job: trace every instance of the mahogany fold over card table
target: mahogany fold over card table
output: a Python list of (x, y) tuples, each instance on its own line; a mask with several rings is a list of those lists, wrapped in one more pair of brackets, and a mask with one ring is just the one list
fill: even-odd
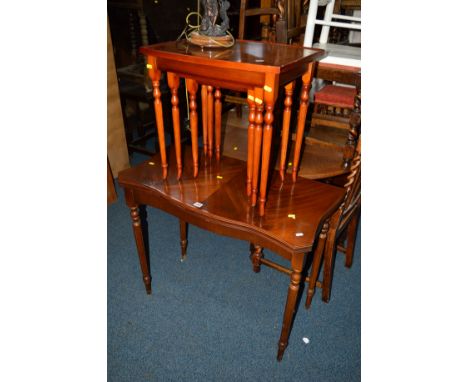
[[(251, 206), (244, 193), (239, 191), (244, 188), (246, 172), (245, 162), (234, 158), (223, 157), (207, 166), (202, 166), (196, 179), (190, 174), (184, 173), (179, 180), (176, 166), (170, 166), (165, 180), (162, 175), (160, 156), (155, 156), (149, 160), (135, 167), (122, 171), (119, 175), (119, 184), (124, 188), (126, 202), (130, 209), (135, 239), (145, 286), (147, 293), (151, 294), (151, 276), (144, 242), (139, 210), (139, 205), (148, 205), (166, 212), (179, 218), (181, 225), (181, 241), (182, 255), (185, 256), (187, 241), (185, 225), (189, 223), (218, 234), (249, 241), (259, 250), (251, 254), (254, 271), (259, 272), (261, 263), (269, 265), (274, 263), (266, 259), (262, 259), (261, 248), (266, 247), (291, 262), (291, 270), (275, 268), (290, 275), (290, 284), (288, 290), (281, 333), (278, 348), (277, 359), (281, 360), (287, 345), (297, 303), (300, 283), (304, 281), (306, 258), (311, 251), (319, 235), (323, 245), (326, 234), (322, 228), (344, 199), (345, 189), (299, 177), (296, 182), (283, 182), (277, 170), (273, 174), (264, 216), (260, 216)], [(188, 147), (185, 151), (185, 166), (192, 171), (195, 167)], [(171, 150), (169, 160), (173, 164), (176, 160), (175, 150)], [(294, 219), (287, 217), (294, 213)]]
[[(316, 61), (326, 55), (323, 50), (283, 44), (277, 44), (238, 40), (232, 48), (207, 50), (190, 44), (184, 41), (166, 42), (140, 48), (141, 52), (146, 55), (148, 72), (153, 84), (158, 135), (161, 157), (163, 177), (167, 177), (167, 167), (161, 97), (160, 82), (162, 72), (167, 72), (167, 81), (171, 92), (172, 114), (177, 165), (179, 179), (182, 174), (182, 158), (180, 138), (180, 124), (178, 90), (181, 76), (185, 78), (190, 101), (190, 127), (192, 140), (193, 176), (197, 178), (199, 165), (198, 154), (198, 116), (196, 99), (199, 84), (201, 89), (203, 136), (203, 147), (205, 158), (213, 159), (213, 130), (215, 143), (216, 160), (220, 160), (221, 134), (221, 88), (246, 92), (250, 111), (247, 137), (248, 145), (246, 184), (246, 193), (250, 198), (252, 207), (257, 204), (257, 197), (259, 193), (259, 213), (263, 216), (265, 209), (272, 137), (273, 109), (281, 86), (285, 87), (286, 93), (282, 132), (281, 168), (280, 172), (284, 177), (284, 172), (291, 111), (292, 97), (295, 80), (302, 76), (302, 86), (300, 108), (299, 112), (293, 164), (293, 179), (296, 179), (309, 98), (310, 85)], [(258, 190), (259, 176), (261, 185)]]

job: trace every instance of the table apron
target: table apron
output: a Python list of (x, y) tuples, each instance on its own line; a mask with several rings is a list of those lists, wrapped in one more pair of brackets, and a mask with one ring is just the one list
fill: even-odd
[(305, 248), (295, 249), (290, 248), (278, 241), (259, 232), (227, 221), (223, 221), (196, 211), (189, 210), (174, 203), (170, 203), (165, 199), (154, 195), (154, 193), (132, 188), (130, 192), (132, 193), (132, 198), (137, 205), (147, 205), (164, 211), (188, 223), (217, 234), (248, 241), (269, 249), (286, 259), (291, 260), (293, 253), (304, 253), (308, 252), (312, 249), (313, 243), (309, 246)]
[(309, 63), (304, 63), (304, 64), (293, 67), (288, 70), (288, 69), (280, 73), (279, 78), (279, 86), (283, 86), (287, 84), (296, 79), (300, 79), (304, 73), (305, 74), (307, 72)]
[(168, 72), (172, 72), (182, 77), (194, 79), (200, 84), (240, 91), (246, 91), (255, 87), (263, 87), (265, 84), (265, 73), (246, 70), (227, 68), (222, 68), (208, 65), (183, 63), (177, 61), (158, 58), (157, 62), (159, 70)]

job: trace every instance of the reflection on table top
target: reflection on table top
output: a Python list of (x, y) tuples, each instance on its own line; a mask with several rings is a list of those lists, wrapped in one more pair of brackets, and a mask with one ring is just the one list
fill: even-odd
[(314, 48), (306, 48), (299, 46), (251, 41), (237, 40), (234, 46), (230, 48), (220, 48), (208, 49), (189, 44), (184, 40), (177, 42), (165, 42), (140, 48), (142, 54), (164, 58), (176, 58), (181, 61), (191, 62), (218, 61), (222, 64), (230, 63), (233, 64), (246, 64), (255, 65), (257, 71), (276, 72), (280, 72), (285, 67), (300, 62), (309, 62), (319, 59), (326, 54), (321, 50)]

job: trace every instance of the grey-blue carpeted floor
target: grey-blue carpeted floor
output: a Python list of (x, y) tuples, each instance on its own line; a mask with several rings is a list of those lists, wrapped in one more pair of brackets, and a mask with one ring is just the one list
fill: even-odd
[[(331, 300), (327, 305), (321, 301), (319, 288), (309, 311), (304, 308), (305, 292), (302, 297), (282, 363), (275, 360), (289, 280), (288, 276), (266, 267), (256, 275), (252, 270), (249, 258), (249, 243), (217, 235), (189, 225), (187, 261), (180, 263), (179, 224), (176, 218), (158, 210), (147, 207), (153, 295), (147, 296), (142, 281), (129, 213), (124, 201), (122, 191), (117, 184), (118, 201), (108, 207), (108, 381), (322, 381), (359, 381), (360, 375), (360, 228), (358, 234), (353, 267), (345, 269), (343, 254), (337, 254)], [(280, 257), (266, 249), (265, 256), (283, 262)], [(307, 345), (303, 341), (303, 336), (311, 340)]]

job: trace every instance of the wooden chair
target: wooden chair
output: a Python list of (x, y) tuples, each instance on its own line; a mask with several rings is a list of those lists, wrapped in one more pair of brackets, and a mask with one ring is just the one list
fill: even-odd
[[(272, 0), (261, 0), (260, 7), (252, 8), (248, 8), (248, 0), (241, 0), (239, 18), (239, 29), (238, 38), (242, 40), (245, 38), (246, 22), (246, 17), (260, 17), (261, 29), (261, 39), (264, 41), (276, 42), (276, 23), (278, 19), (282, 19), (283, 16), (277, 6), (277, 0), (273, 0), (274, 4), (272, 6)], [(285, 34), (280, 31), (280, 36)]]
[[(361, 82), (360, 71), (352, 71), (337, 65), (333, 66), (327, 65), (326, 67), (318, 65), (317, 77), (328, 80), (335, 78), (339, 78), (342, 83), (352, 85), (353, 87), (330, 85), (326, 85), (314, 93), (314, 103), (310, 131), (305, 141), (310, 144), (316, 144), (326, 141), (328, 145), (335, 146), (338, 150), (344, 147), (343, 160), (343, 165), (346, 169), (350, 164), (358, 136), (353, 128), (353, 123), (351, 123), (351, 113), (361, 106), (355, 103), (360, 102)], [(343, 141), (334, 142), (326, 137), (337, 133), (332, 129), (342, 129), (347, 137)], [(326, 127), (319, 132), (319, 127)]]
[[(334, 12), (334, 7), (341, 1), (329, 0), (311, 0), (310, 4), (304, 45), (318, 47), (329, 51), (329, 57), (319, 64), (316, 78), (327, 81), (327, 84), (314, 93), (314, 110), (309, 138), (319, 144), (324, 139), (317, 139), (325, 134), (321, 131), (314, 131), (317, 126), (327, 127), (332, 129), (323, 129), (329, 135), (335, 134), (332, 128), (345, 129), (349, 126), (349, 117), (354, 106), (354, 98), (357, 93), (356, 82), (361, 79), (356, 79), (360, 74), (360, 48), (333, 44), (329, 44), (329, 35), (330, 27), (352, 30), (361, 30), (360, 17), (342, 15)], [(318, 44), (312, 44), (316, 24), (322, 26)], [(325, 12), (323, 20), (317, 18), (317, 7), (325, 5)], [(345, 163), (349, 165), (349, 157)], [(325, 139), (325, 143), (331, 141)]]
[[(329, 302), (332, 279), (332, 272), (336, 251), (337, 249), (345, 254), (345, 266), (349, 268), (352, 264), (356, 238), (358, 223), (360, 215), (361, 189), (361, 138), (359, 137), (354, 156), (344, 186), (346, 193), (345, 200), (330, 220), (326, 241), (324, 240), (320, 242), (321, 247), (317, 249), (310, 272), (306, 303), (306, 308), (309, 308), (317, 285), (322, 286), (322, 301)], [(322, 257), (324, 258), (323, 264), (323, 282), (317, 283)], [(353, 123), (360, 126), (360, 113), (353, 112)], [(346, 237), (346, 248), (343, 244)]]
[(301, 34), (305, 32), (307, 18), (305, 13), (305, 9), (303, 0), (262, 0), (259, 8), (248, 8), (248, 0), (241, 0), (239, 20), (239, 39), (245, 39), (246, 18), (253, 16), (260, 16), (260, 22), (262, 26), (261, 39), (267, 41), (282, 43), (290, 43), (300, 38)]

